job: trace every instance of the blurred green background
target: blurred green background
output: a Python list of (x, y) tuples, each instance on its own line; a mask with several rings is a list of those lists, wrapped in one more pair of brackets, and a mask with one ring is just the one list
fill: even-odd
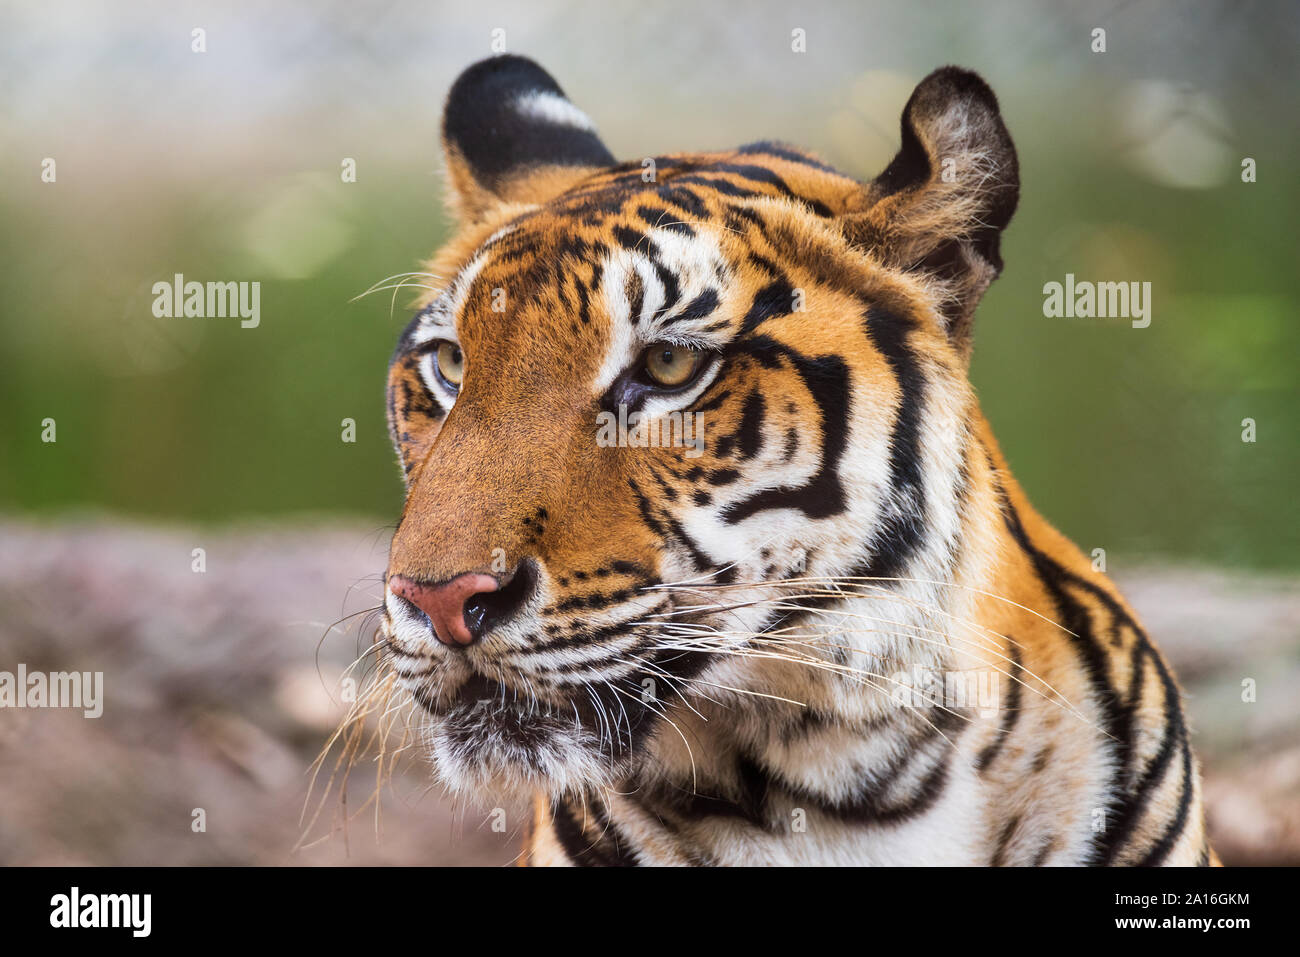
[[(998, 93), (1021, 159), (1022, 204), (1004, 240), (1005, 271), (978, 311), (973, 380), (1015, 470), (1038, 507), (1087, 551), (1256, 569), (1300, 567), (1296, 498), (1300, 275), (1297, 270), (1296, 4), (1130, 3), (861, 4), (307, 4), (281, 6), (147, 2), (124, 6), (82, 2), (5, 8), (0, 31), (4, 109), (0, 144), (0, 511), (48, 514), (89, 506), (140, 518), (209, 523), (332, 512), (392, 522), (401, 504), (400, 480), (382, 419), (385, 364), (413, 297), (411, 289), (350, 300), (383, 277), (416, 268), (447, 233), (436, 135), (442, 95), (462, 67), (489, 53), (493, 29), (504, 29), (506, 47), (547, 65), (621, 158), (786, 138), (863, 178), (879, 172), (897, 147), (897, 117), (914, 83), (947, 61), (980, 70)], [(1153, 322), (1144, 330), (1120, 320), (1045, 319), (1042, 286), (1070, 272), (1080, 279), (1152, 282)], [(242, 330), (235, 319), (155, 319), (150, 286), (177, 273), (191, 280), (261, 281), (261, 326)], [(41, 443), (41, 421), (56, 419), (58, 443)], [(1258, 182), (1241, 182), (1242, 158), (1256, 160)], [(193, 28), (206, 29), (207, 53), (191, 52)], [(807, 53), (791, 52), (791, 30), (806, 30)], [(356, 159), (357, 183), (341, 182), (343, 158)], [(357, 420), (355, 444), (339, 439), (344, 417)], [(43, 158), (56, 159), (57, 182), (41, 182)], [(1257, 421), (1257, 442), (1240, 440), (1245, 417)], [(1105, 54), (1090, 49), (1096, 27), (1107, 30)]]

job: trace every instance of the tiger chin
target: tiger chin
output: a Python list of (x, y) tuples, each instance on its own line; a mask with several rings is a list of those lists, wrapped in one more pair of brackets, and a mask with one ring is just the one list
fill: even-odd
[(397, 345), (388, 370), (387, 416), (407, 488), (386, 571), (382, 655), (419, 711), (435, 776), (448, 788), (488, 805), (521, 795), (531, 800), (523, 863), (580, 865), (679, 864), (1044, 865), (1217, 863), (1205, 832), (1200, 777), (1172, 672), (1114, 586), (1030, 506), (984, 419), (967, 376), (976, 306), (1001, 269), (1000, 240), (1020, 199), (1017, 157), (992, 91), (974, 72), (946, 66), (922, 80), (902, 110), (900, 151), (876, 179), (860, 183), (799, 148), (774, 142), (618, 161), (550, 75), (527, 58), (501, 55), (468, 68), (445, 102), (442, 133), (455, 235), (412, 280), (427, 289)]

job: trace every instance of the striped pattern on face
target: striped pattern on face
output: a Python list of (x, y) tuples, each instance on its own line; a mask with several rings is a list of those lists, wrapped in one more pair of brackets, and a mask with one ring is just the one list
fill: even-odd
[[(386, 662), (428, 717), (426, 741), (443, 784), (478, 797), (537, 794), (536, 821), (524, 856), (533, 863), (1160, 863), (1207, 859), (1197, 778), (1170, 672), (1109, 584), (1024, 501), (980, 413), (967, 378), (972, 311), (1001, 265), (997, 243), (1019, 193), (1015, 156), (992, 94), (976, 76), (950, 68), (926, 78), (904, 110), (903, 149), (878, 179), (861, 185), (795, 148), (771, 143), (617, 164), (554, 80), (526, 59), (506, 56), (474, 66), (452, 87), (443, 136), (460, 232), (428, 266), (437, 283), (399, 340), (388, 374), (388, 418), (408, 489), (391, 551), (383, 633)], [(441, 595), (469, 578), (492, 586), (448, 608)], [(655, 363), (687, 363), (681, 381), (656, 378)], [(449, 641), (445, 621), (464, 621), (469, 642)]]

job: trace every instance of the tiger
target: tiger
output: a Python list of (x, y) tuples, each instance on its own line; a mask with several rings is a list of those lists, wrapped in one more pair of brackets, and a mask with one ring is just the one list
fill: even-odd
[(387, 419), (405, 482), (405, 501), (391, 541), (377, 641), (403, 699), (420, 717), (421, 752), (450, 796), (521, 807), (519, 864), (528, 866), (965, 865), (1217, 865), (1207, 836), (1200, 775), (1174, 674), (1113, 584), (1028, 503), (980, 410), (969, 376), (974, 309), (1003, 266), (999, 242), (1019, 202), (1018, 157), (992, 90), (977, 73), (948, 65), (923, 78), (902, 108), (900, 150), (877, 178), (861, 183), (806, 151), (777, 141), (619, 162), (551, 75), (529, 58), (501, 54), (468, 67), (450, 87), (440, 125), (454, 233), (417, 274), (422, 290), (387, 369)]

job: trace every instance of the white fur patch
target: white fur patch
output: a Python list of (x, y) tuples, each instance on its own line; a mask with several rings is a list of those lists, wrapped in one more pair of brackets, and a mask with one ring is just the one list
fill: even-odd
[(595, 128), (594, 123), (585, 113), (563, 97), (551, 91), (533, 91), (522, 95), (515, 100), (513, 108), (520, 115), (554, 125), (566, 126), (594, 132)]
[[(636, 357), (639, 351), (661, 340), (706, 345), (711, 337), (697, 328), (715, 323), (724, 313), (728, 289), (726, 261), (713, 238), (702, 234), (688, 237), (667, 228), (650, 228), (646, 232), (658, 251), (658, 262), (673, 275), (678, 285), (679, 297), (671, 309), (664, 309), (666, 291), (648, 254), (637, 250), (616, 249), (602, 265), (603, 295), (611, 324), (608, 348), (593, 385), (593, 393), (601, 396)], [(669, 323), (674, 315), (707, 289), (713, 289), (723, 304), (711, 315), (700, 321)], [(631, 315), (632, 305), (626, 293), (628, 281), (634, 273), (640, 277), (644, 293), (639, 316)]]

